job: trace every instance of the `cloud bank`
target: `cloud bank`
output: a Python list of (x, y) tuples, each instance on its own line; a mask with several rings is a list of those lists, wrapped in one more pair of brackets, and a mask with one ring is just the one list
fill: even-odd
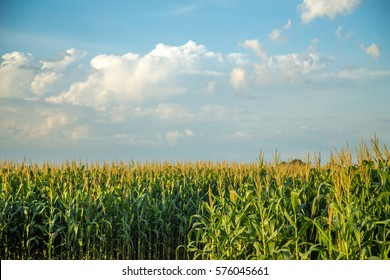
[[(287, 53), (268, 55), (262, 43), (257, 39), (250, 39), (240, 44), (244, 52), (223, 54), (211, 51), (204, 46), (193, 41), (177, 46), (158, 44), (149, 52), (143, 55), (131, 52), (122, 55), (100, 54), (90, 59), (90, 64), (75, 68), (74, 64), (79, 62), (87, 54), (73, 49), (67, 50), (53, 59), (39, 60), (32, 55), (19, 52), (4, 53), (0, 67), (0, 97), (13, 98), (25, 100), (36, 100), (58, 104), (67, 104), (92, 108), (98, 111), (116, 111), (121, 114), (129, 108), (135, 108), (146, 103), (162, 104), (172, 98), (185, 95), (198, 96), (219, 96), (222, 90), (228, 94), (242, 91), (251, 95), (259, 89), (282, 83), (300, 83), (310, 80), (316, 81), (320, 77), (331, 77), (334, 70), (327, 73), (326, 67), (333, 59), (317, 51), (318, 40), (314, 39), (304, 52)], [(360, 46), (364, 52), (374, 58), (379, 58), (381, 51), (378, 45), (374, 43), (366, 47)], [(342, 28), (336, 29), (336, 35), (343, 37)], [(287, 29), (291, 27), (290, 19), (282, 28)], [(251, 52), (257, 56), (253, 59), (248, 56)], [(120, 115), (114, 118), (120, 120)]]
[[(184, 155), (197, 146), (209, 146), (203, 156), (210, 157), (210, 150), (225, 155), (225, 148), (241, 150), (259, 145), (259, 138), (273, 143), (288, 135), (309, 135), (318, 124), (310, 121), (313, 117), (291, 120), (290, 115), (308, 114), (305, 109), (307, 102), (305, 94), (293, 94), (294, 90), (320, 96), (322, 91), (326, 92), (340, 85), (360, 85), (390, 78), (390, 71), (357, 67), (335, 69), (331, 66), (334, 59), (318, 51), (319, 40), (315, 39), (300, 52), (284, 52), (273, 54), (257, 39), (248, 39), (239, 44), (240, 51), (224, 54), (207, 49), (204, 45), (191, 41), (181, 45), (175, 46), (160, 43), (144, 54), (129, 52), (122, 55), (100, 54), (90, 58), (87, 65), (84, 61), (85, 53), (74, 49), (67, 50), (53, 59), (41, 60), (28, 53), (12, 52), (3, 55), (0, 65), (0, 137), (3, 150), (16, 146), (31, 148), (42, 147), (41, 151), (59, 148), (67, 154), (80, 153), (92, 146), (100, 150), (116, 148), (119, 156), (128, 148), (131, 153), (149, 154), (152, 159), (156, 151), (164, 148)], [(361, 46), (364, 52), (374, 58), (380, 58), (380, 47), (374, 43), (368, 46)], [(286, 22), (283, 31), (291, 27), (291, 21)], [(324, 132), (333, 129), (334, 125), (325, 126)], [(285, 101), (280, 102), (281, 95)], [(81, 148), (74, 152), (76, 146)], [(168, 152), (163, 156), (170, 157)]]

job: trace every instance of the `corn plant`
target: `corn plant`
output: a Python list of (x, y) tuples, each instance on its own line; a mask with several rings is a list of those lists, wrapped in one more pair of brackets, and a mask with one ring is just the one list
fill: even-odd
[(319, 155), (302, 160), (280, 161), (280, 156), (277, 152), (272, 163), (266, 162), (261, 152), (257, 162), (246, 163), (201, 161), (197, 162), (153, 162), (149, 163), (123, 162), (102, 163), (66, 161), (60, 164), (4, 161), (0, 163), (0, 259), (228, 259), (390, 259), (390, 155), (385, 145), (381, 146), (377, 138), (373, 138), (369, 147), (363, 140), (355, 155), (348, 147), (332, 153), (327, 163), (323, 163)]

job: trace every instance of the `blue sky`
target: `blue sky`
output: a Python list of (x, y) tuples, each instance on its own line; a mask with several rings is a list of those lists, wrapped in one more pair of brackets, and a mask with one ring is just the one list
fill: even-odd
[(179, 160), (256, 161), (260, 148), (270, 161), (277, 150), (283, 160), (294, 158), (305, 159), (308, 153), (320, 153), (327, 161), (330, 151), (344, 147), (347, 141), (353, 150), (362, 139), (368, 140), (376, 134), (382, 144), (390, 145), (390, 37), (388, 33), (390, 4), (387, 0), (289, 0), (257, 1), (253, 0), (169, 1), (146, 0), (142, 1), (98, 1), (2, 0), (0, 6), (0, 158), (16, 160), (29, 159), (34, 161), (97, 160), (175, 161)]

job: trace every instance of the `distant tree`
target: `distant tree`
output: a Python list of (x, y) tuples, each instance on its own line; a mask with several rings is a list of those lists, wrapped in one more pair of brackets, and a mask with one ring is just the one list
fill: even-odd
[(302, 160), (298, 159), (294, 159), (290, 161), (291, 164), (304, 165), (305, 164)]

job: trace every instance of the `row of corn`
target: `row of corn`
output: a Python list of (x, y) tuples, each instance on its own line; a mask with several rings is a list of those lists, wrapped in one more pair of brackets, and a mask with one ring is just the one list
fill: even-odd
[(59, 165), (46, 162), (42, 164), (4, 161), (0, 163), (0, 259), (284, 259), (390, 259), (390, 155), (385, 146), (381, 147), (374, 138), (369, 149), (363, 142), (356, 153), (347, 149), (332, 153), (328, 162), (322, 165), (320, 157), (305, 161), (281, 162), (276, 155), (273, 163), (266, 163), (261, 155), (256, 163), (203, 162), (149, 163), (122, 162), (104, 163), (65, 162)]

